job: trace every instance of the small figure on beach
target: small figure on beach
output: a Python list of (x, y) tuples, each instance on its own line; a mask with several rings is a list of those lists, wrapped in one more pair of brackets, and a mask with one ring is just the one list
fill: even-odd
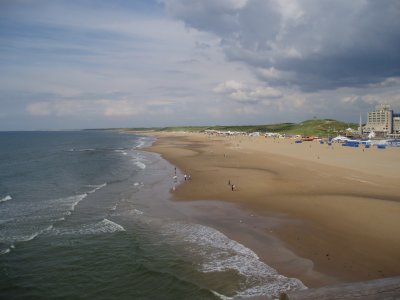
[(185, 173), (184, 175), (184, 179), (186, 182), (187, 178), (187, 175)]
[(228, 183), (228, 185), (231, 185), (231, 182), (229, 178)]
[(176, 166), (175, 169), (175, 176), (177, 172)]
[(191, 175), (188, 175), (188, 179), (190, 182), (191, 179)]
[(235, 185), (233, 183), (231, 187), (232, 191), (235, 191), (236, 189)]

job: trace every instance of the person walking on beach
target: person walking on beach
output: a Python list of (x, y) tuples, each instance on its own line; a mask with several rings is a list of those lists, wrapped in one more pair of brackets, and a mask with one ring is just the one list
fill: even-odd
[(184, 179), (186, 182), (187, 178), (187, 175), (185, 173), (184, 175)]
[(236, 188), (234, 184), (233, 183), (231, 187), (231, 188), (233, 192)]

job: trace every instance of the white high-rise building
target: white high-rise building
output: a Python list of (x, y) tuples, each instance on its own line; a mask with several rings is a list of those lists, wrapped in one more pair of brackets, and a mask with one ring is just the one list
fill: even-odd
[[(389, 105), (382, 104), (375, 107), (375, 111), (368, 113), (368, 118), (367, 123), (364, 128), (364, 131), (369, 132), (373, 131), (376, 132), (381, 132), (387, 134), (393, 134), (393, 119), (394, 113), (393, 115), (393, 110), (391, 110)], [(397, 119), (396, 122), (397, 124)]]

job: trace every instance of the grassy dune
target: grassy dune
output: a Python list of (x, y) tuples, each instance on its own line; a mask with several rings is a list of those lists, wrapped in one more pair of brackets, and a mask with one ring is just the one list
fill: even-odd
[(344, 133), (345, 129), (350, 128), (356, 129), (358, 125), (354, 123), (346, 123), (331, 119), (315, 119), (311, 120), (307, 120), (300, 123), (284, 123), (264, 125), (255, 125), (233, 126), (183, 126), (175, 127), (153, 128), (131, 128), (125, 130), (149, 130), (169, 132), (174, 131), (197, 132), (207, 130), (232, 131), (240, 131), (249, 133), (252, 132), (275, 132), (285, 134), (299, 134), (305, 136), (321, 136), (336, 135), (342, 133)]

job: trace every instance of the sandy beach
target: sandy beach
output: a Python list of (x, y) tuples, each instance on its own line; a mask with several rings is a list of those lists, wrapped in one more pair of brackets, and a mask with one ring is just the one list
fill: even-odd
[[(210, 212), (207, 218), (207, 211), (202, 212), (204, 221), (216, 226), (230, 237), (244, 244), (256, 252), (262, 260), (286, 276), (300, 278), (308, 287), (317, 287), (340, 282), (351, 282), (400, 275), (400, 148), (377, 149), (349, 148), (338, 144), (331, 146), (314, 142), (295, 144), (293, 140), (288, 140), (259, 137), (218, 137), (197, 133), (148, 133), (157, 137), (157, 142), (148, 150), (159, 153), (183, 172), (191, 176), (191, 180), (184, 181), (171, 192), (175, 201), (210, 201)], [(241, 212), (236, 219), (236, 212), (211, 205), (216, 200), (233, 203), (240, 208)], [(230, 183), (236, 185), (233, 192)]]

